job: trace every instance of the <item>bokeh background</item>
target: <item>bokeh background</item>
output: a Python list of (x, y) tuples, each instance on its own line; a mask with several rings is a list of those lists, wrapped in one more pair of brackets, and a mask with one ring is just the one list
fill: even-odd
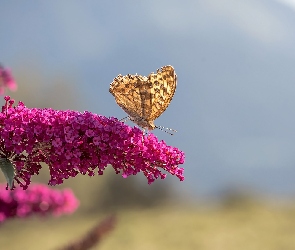
[[(29, 107), (51, 107), (57, 109), (87, 110), (107, 116), (125, 117), (125, 113), (117, 106), (112, 95), (108, 91), (109, 85), (118, 74), (136, 74), (146, 75), (165, 65), (173, 65), (178, 76), (178, 83), (176, 93), (169, 107), (155, 123), (178, 131), (173, 137), (159, 130), (153, 131), (157, 137), (186, 152), (185, 181), (180, 183), (173, 175), (150, 186), (143, 177), (123, 179), (110, 169), (103, 177), (79, 177), (65, 182), (61, 187), (72, 187), (81, 201), (80, 211), (76, 217), (40, 222), (39, 220), (11, 222), (0, 227), (0, 244), (10, 249), (21, 249), (18, 239), (33, 249), (50, 249), (80, 233), (98, 218), (111, 210), (120, 214), (116, 232), (107, 239), (100, 249), (293, 249), (295, 229), (294, 223), (295, 169), (295, 5), (295, 0), (254, 0), (116, 1), (57, 1), (26, 1), (0, 1), (0, 62), (11, 69), (17, 81), (19, 90), (10, 94), (14, 99), (23, 101)], [(49, 179), (45, 166), (43, 173), (34, 180), (46, 183)], [(38, 235), (43, 231), (44, 238)]]

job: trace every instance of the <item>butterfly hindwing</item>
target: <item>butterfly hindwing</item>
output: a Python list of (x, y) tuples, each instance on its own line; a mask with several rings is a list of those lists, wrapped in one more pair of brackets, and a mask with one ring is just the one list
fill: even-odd
[(112, 95), (114, 96), (117, 103), (129, 116), (137, 116), (141, 117), (142, 115), (140, 90), (139, 86), (141, 81), (144, 81), (138, 76), (129, 75), (125, 76), (119, 75), (114, 80), (111, 85), (109, 90)]

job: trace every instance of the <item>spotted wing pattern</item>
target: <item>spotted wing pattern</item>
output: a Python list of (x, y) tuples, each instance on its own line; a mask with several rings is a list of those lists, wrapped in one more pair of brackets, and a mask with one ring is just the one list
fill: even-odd
[(151, 101), (152, 99), (151, 108), (148, 114), (146, 114), (146, 119), (154, 121), (156, 119), (166, 110), (170, 103), (174, 95), (176, 89), (177, 83), (177, 77), (174, 70), (173, 66), (165, 66), (160, 69), (162, 70), (157, 70), (157, 74), (151, 73), (148, 77), (148, 81), (152, 87), (150, 90), (151, 92)]
[(125, 75), (127, 76), (118, 75), (111, 84), (109, 91), (114, 96), (117, 103), (129, 116), (130, 119), (139, 126), (143, 128), (153, 129), (155, 128), (154, 121), (157, 118), (164, 112), (170, 103), (175, 92), (177, 81), (177, 77), (172, 66), (164, 66), (155, 73), (151, 73), (148, 77), (137, 75)]

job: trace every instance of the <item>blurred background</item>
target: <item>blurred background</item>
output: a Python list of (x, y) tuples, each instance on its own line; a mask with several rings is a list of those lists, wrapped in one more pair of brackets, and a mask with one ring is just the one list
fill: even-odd
[[(79, 212), (74, 217), (43, 221), (15, 221), (0, 226), (0, 244), (10, 249), (20, 249), (18, 238), (31, 249), (50, 249), (87, 229), (95, 219), (110, 211), (119, 213), (119, 221), (115, 232), (106, 239), (100, 249), (294, 249), (295, 217), (295, 69), (295, 0), (250, 0), (122, 1), (57, 1), (0, 1), (0, 62), (11, 70), (18, 84), (18, 92), (8, 93), (17, 101), (21, 100), (29, 107), (51, 107), (57, 109), (87, 110), (99, 114), (121, 118), (126, 116), (108, 91), (109, 85), (118, 74), (137, 74), (146, 75), (165, 65), (173, 65), (178, 76), (178, 83), (176, 93), (168, 109), (155, 121), (156, 125), (172, 128), (178, 131), (173, 137), (159, 130), (152, 131), (168, 144), (179, 148), (186, 153), (185, 172), (185, 182), (179, 182), (177, 178), (170, 176), (149, 186), (142, 176), (124, 179), (109, 169), (104, 176), (88, 177), (81, 176), (65, 182), (62, 187), (72, 187), (81, 202)], [(48, 172), (45, 166), (41, 175), (33, 179), (44, 183), (48, 182)]]

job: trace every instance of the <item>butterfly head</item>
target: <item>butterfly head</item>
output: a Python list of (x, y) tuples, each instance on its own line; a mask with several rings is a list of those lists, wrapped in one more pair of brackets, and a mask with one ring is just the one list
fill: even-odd
[(149, 121), (144, 119), (140, 117), (134, 117), (130, 116), (129, 119), (140, 127), (144, 129), (151, 130), (153, 130), (157, 127), (155, 126), (153, 121)]

